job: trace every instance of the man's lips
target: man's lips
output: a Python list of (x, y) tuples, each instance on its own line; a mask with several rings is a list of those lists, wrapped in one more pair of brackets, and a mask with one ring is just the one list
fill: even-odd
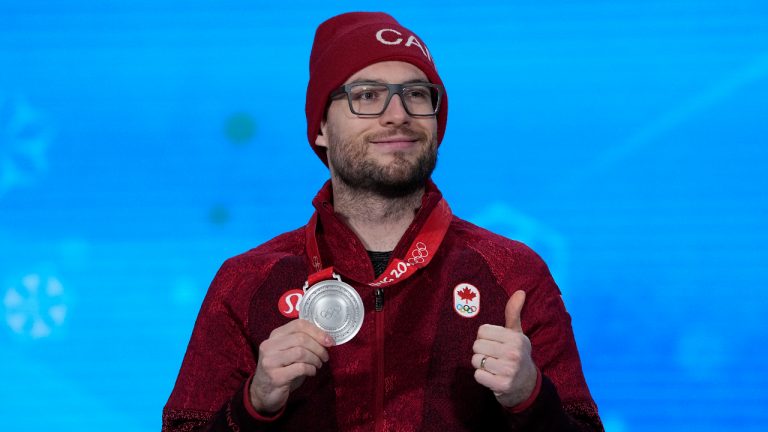
[(375, 145), (384, 147), (397, 149), (402, 148), (408, 148), (412, 146), (418, 142), (419, 138), (414, 137), (402, 136), (393, 136), (395, 137), (380, 138), (371, 140), (370, 142)]

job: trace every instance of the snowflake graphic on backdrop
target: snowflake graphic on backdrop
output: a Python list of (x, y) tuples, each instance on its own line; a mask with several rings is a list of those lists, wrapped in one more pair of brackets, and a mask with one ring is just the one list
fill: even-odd
[(11, 98), (0, 95), (0, 197), (15, 187), (31, 184), (36, 179), (47, 169), (46, 151), (50, 141), (50, 129), (43, 119), (42, 115), (35, 109), (22, 97), (15, 97)]
[(5, 322), (13, 333), (34, 339), (40, 339), (50, 336), (59, 328), (63, 326), (67, 316), (67, 306), (65, 302), (64, 286), (56, 276), (37, 273), (31, 273), (22, 277), (21, 280), (7, 288), (3, 298), (3, 304), (5, 311)]
[(497, 202), (486, 207), (469, 219), (471, 222), (504, 236), (525, 243), (544, 258), (563, 292), (567, 291), (568, 283), (568, 275), (569, 253), (567, 239), (560, 233), (544, 224), (543, 222), (516, 209), (512, 204), (504, 202)]

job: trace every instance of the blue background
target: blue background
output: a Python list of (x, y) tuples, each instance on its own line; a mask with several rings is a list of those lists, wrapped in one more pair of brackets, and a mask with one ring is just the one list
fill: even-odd
[[(768, 302), (768, 179), (768, 5), (760, 1), (635, 1), (471, 2), (444, 0), (414, 3), (388, 2), (388, 11), (426, 40), (450, 94), (449, 122), (435, 178), (457, 214), (494, 231), (527, 242), (549, 262), (571, 314), (587, 378), (608, 432), (766, 430), (768, 426), (767, 306)], [(328, 16), (351, 9), (376, 10), (383, 6), (372, 1), (340, 2), (171, 1), (53, 2), (3, 0), (0, 4), (0, 322), (0, 406), (4, 430), (159, 430), (162, 408), (174, 382), (199, 307), (211, 278), (223, 260), (306, 222), (311, 212), (310, 201), (328, 174), (306, 143), (303, 107), (314, 28)]]

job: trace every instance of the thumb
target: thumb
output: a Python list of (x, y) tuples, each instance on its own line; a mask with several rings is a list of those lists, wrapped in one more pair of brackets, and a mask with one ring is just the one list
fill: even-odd
[(525, 291), (518, 290), (511, 296), (506, 305), (505, 310), (505, 328), (516, 330), (522, 332), (521, 319), (521, 311), (525, 301), (526, 295)]

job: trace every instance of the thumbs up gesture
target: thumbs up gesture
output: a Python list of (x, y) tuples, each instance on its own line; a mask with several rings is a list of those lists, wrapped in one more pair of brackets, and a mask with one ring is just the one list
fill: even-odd
[(512, 407), (528, 399), (535, 388), (538, 372), (531, 356), (531, 344), (527, 336), (523, 333), (520, 318), (526, 295), (524, 291), (520, 290), (515, 292), (507, 302), (505, 310), (505, 327), (487, 324), (480, 326), (477, 338), (473, 346), (474, 353), (471, 361), (476, 370), (474, 375), (477, 382), (493, 391), (497, 399), (503, 406)]

